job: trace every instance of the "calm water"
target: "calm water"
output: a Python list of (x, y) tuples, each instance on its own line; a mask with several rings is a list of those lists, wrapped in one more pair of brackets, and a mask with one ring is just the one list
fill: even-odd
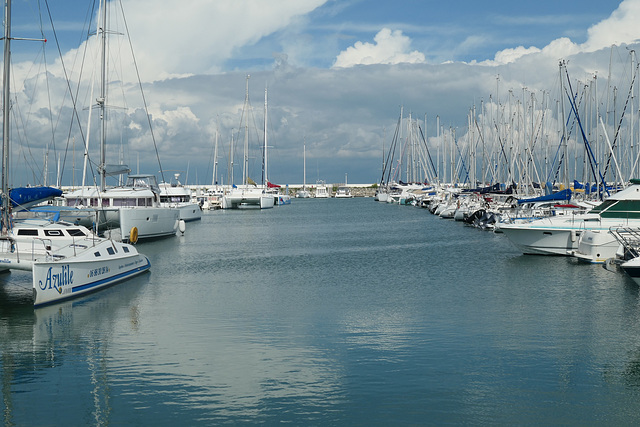
[(521, 256), (505, 237), (434, 217), (425, 210), (377, 203), (370, 199), (308, 200), (265, 211), (219, 211), (204, 216), (201, 222), (188, 224), (185, 236), (138, 245), (152, 261), (152, 273), (78, 300), (35, 310), (31, 307), (29, 277), (22, 273), (0, 275), (0, 406), (4, 425), (190, 425), (278, 423), (287, 422), (297, 425), (504, 424), (637, 425), (640, 420), (640, 299), (638, 287), (625, 277), (563, 258)]

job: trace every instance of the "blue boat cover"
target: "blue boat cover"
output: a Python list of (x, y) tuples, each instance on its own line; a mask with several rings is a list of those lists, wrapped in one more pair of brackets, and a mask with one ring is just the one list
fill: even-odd
[(529, 203), (533, 202), (554, 201), (567, 201), (571, 199), (572, 193), (570, 189), (567, 189), (550, 194), (534, 198), (522, 199), (518, 200), (518, 204)]
[(10, 190), (9, 194), (12, 207), (26, 207), (54, 197), (59, 197), (63, 194), (62, 190), (51, 187), (38, 186), (40, 187), (19, 187)]

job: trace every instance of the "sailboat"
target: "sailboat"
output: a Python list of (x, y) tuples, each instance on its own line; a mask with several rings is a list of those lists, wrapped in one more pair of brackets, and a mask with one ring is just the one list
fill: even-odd
[[(106, 163), (106, 127), (105, 122), (107, 98), (106, 65), (106, 54), (107, 22), (106, 1), (101, 1), (101, 20), (98, 31), (101, 41), (101, 64), (100, 96), (97, 102), (100, 113), (100, 185), (93, 187), (82, 187), (78, 190), (64, 194), (68, 206), (81, 207), (95, 207), (99, 214), (98, 223), (110, 231), (116, 229), (115, 235), (125, 241), (135, 242), (137, 240), (174, 236), (181, 225), (179, 210), (169, 206), (162, 206), (160, 202), (160, 188), (154, 175), (146, 174), (131, 175), (127, 165), (110, 165)], [(129, 174), (125, 185), (116, 187), (106, 188), (106, 177)], [(132, 231), (135, 226), (136, 234), (132, 237)]]
[[(245, 118), (244, 150), (243, 173), (243, 183), (239, 186), (232, 185), (232, 188), (225, 193), (222, 198), (222, 209), (267, 209), (275, 206), (277, 196), (270, 192), (265, 185), (259, 186), (249, 178), (248, 163), (248, 149), (249, 141), (248, 118)], [(266, 135), (267, 122), (266, 117), (266, 100), (267, 96), (265, 91), (265, 135), (263, 155), (264, 174), (263, 179), (266, 179), (266, 148), (267, 144)], [(244, 109), (244, 114), (248, 114), (249, 110), (249, 76), (247, 76)]]
[(0, 240), (1, 269), (11, 269), (31, 271), (32, 275), (33, 297), (34, 307), (78, 296), (122, 281), (149, 270), (150, 266), (149, 258), (139, 253), (134, 246), (101, 238), (85, 227), (62, 222), (38, 218), (20, 219), (12, 217), (9, 186), (10, 110), (9, 106), (10, 94), (11, 0), (5, 1), (4, 65), (3, 84), (3, 153), (2, 182), (2, 210)]
[(303, 144), (303, 185), (302, 189), (299, 189), (296, 194), (296, 198), (310, 198), (311, 196), (310, 192), (306, 189), (306, 144)]

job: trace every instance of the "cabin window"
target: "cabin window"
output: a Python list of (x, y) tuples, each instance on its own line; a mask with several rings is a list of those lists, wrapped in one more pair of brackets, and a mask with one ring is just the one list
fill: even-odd
[(101, 256), (100, 252), (95, 252), (94, 255), (96, 257), (100, 257)]
[(638, 218), (640, 210), (640, 201), (634, 200), (621, 200), (614, 204), (608, 209), (600, 213), (603, 218)]
[(18, 231), (18, 235), (21, 236), (38, 236), (38, 230), (36, 229), (19, 229)]
[(123, 250), (125, 253), (129, 253), (129, 251), (128, 247), (125, 246), (124, 245)]
[(102, 201), (102, 207), (109, 207), (110, 205), (110, 199), (107, 198), (103, 198)]
[(618, 200), (607, 200), (591, 210), (590, 212), (595, 213), (599, 213), (608, 208), (612, 205), (618, 202), (616, 201)]
[(77, 237), (82, 237), (86, 236), (85, 232), (83, 230), (79, 229), (68, 229), (67, 231), (70, 236)]
[(98, 199), (96, 198), (91, 198), (90, 201), (90, 206), (95, 207), (99, 206), (98, 205)]
[(70, 206), (75, 206), (83, 204), (81, 199), (74, 198), (70, 198), (68, 199), (67, 200), (67, 205)]
[(45, 236), (52, 237), (58, 237), (63, 236), (63, 234), (61, 230), (49, 230), (45, 229), (44, 232)]
[(149, 203), (147, 203), (149, 199), (147, 198), (140, 198), (136, 201), (138, 202), (138, 206), (143, 206), (141, 207), (147, 206), (151, 206), (151, 204)]
[(136, 202), (136, 200), (135, 199), (127, 198), (119, 198), (117, 199), (113, 199), (113, 206), (122, 207), (134, 207)]
[(107, 247), (107, 251), (109, 254), (110, 255), (114, 255), (115, 253), (115, 252), (113, 248), (114, 247)]

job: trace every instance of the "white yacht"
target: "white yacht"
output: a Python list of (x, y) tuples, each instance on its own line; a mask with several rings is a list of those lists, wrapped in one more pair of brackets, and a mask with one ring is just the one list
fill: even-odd
[(97, 207), (100, 216), (99, 224), (109, 230), (119, 228), (122, 241), (132, 241), (131, 230), (135, 227), (137, 231), (137, 239), (144, 240), (172, 236), (176, 234), (180, 222), (180, 211), (175, 208), (160, 205), (160, 191), (155, 175), (141, 175), (129, 175), (125, 186), (107, 188), (103, 191), (95, 187), (81, 189), (64, 195), (68, 206), (80, 206)]
[(179, 218), (186, 222), (198, 220), (202, 219), (202, 209), (198, 202), (192, 200), (191, 190), (180, 183), (179, 178), (180, 174), (176, 173), (174, 176), (174, 180), (170, 183), (164, 182), (159, 184), (160, 194), (160, 206), (174, 208), (179, 211)]
[[(125, 186), (107, 187), (106, 177), (122, 175), (130, 172), (128, 166), (119, 164), (109, 165), (106, 161), (107, 144), (106, 125), (108, 99), (106, 67), (107, 47), (107, 36), (114, 33), (107, 31), (107, 2), (102, 2), (100, 12), (100, 65), (98, 96), (96, 100), (99, 111), (100, 128), (100, 138), (99, 185), (92, 187), (83, 187), (65, 195), (68, 206), (79, 206), (96, 208), (98, 212), (98, 226), (107, 227), (106, 234), (118, 237), (125, 241), (134, 241), (138, 239), (149, 239), (175, 235), (179, 225), (179, 212), (176, 208), (160, 206), (160, 190), (154, 175), (129, 175)], [(134, 227), (136, 232), (134, 237)]]
[[(544, 218), (523, 223), (501, 224), (500, 231), (506, 235), (513, 244), (525, 254), (558, 255), (572, 255), (578, 251), (581, 235), (586, 231), (598, 231), (606, 234), (611, 227), (640, 226), (640, 180), (631, 180), (631, 185), (625, 189), (611, 196), (599, 205), (588, 212), (583, 214), (578, 213)], [(602, 262), (598, 259), (603, 257), (595, 257), (592, 262)], [(599, 239), (605, 244), (609, 239), (605, 239)], [(595, 233), (591, 233), (591, 243)]]
[(273, 208), (275, 204), (274, 195), (266, 191), (266, 189), (251, 185), (241, 185), (231, 189), (222, 196), (222, 201), (221, 205), (222, 209), (264, 209)]
[(336, 191), (335, 198), (353, 198), (353, 196), (351, 192), (349, 187), (344, 186), (340, 186)]
[(328, 189), (324, 181), (317, 181), (316, 186), (314, 198), (329, 198), (330, 196)]

